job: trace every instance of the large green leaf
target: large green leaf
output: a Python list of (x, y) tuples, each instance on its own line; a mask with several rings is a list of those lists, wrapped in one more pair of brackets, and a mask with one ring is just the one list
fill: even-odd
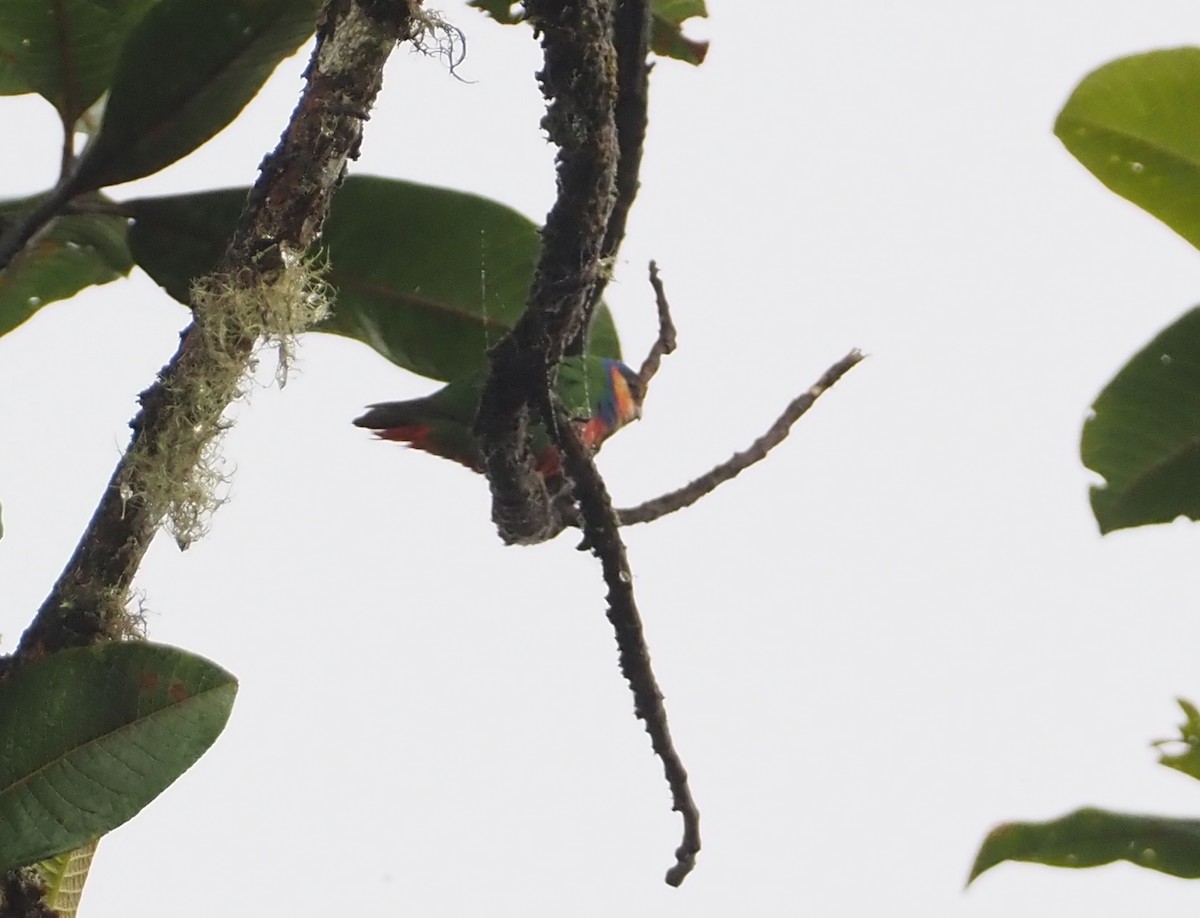
[(1082, 463), (1105, 478), (1105, 484), (1091, 487), (1091, 505), (1102, 532), (1152, 523), (1170, 522), (1181, 515), (1200, 520), (1200, 308), (1195, 308), (1157, 336), (1127, 363), (1095, 400), (1092, 416), (1084, 425), (1081, 443)]
[[(336, 294), (334, 315), (317, 329), (363, 341), (392, 362), (422, 375), (441, 380), (456, 379), (484, 366), (486, 348), (500, 339), (524, 309), (540, 240), (534, 224), (511, 208), (475, 195), (389, 179), (357, 176), (349, 178), (337, 192), (324, 232), (327, 278)], [(212, 269), (220, 257), (247, 194), (244, 188), (200, 194), (135, 200), (126, 205), (135, 218), (129, 241), (136, 262), (174, 297), (186, 303), (190, 279)], [(610, 313), (601, 307), (594, 322), (588, 353), (618, 358), (619, 348)]]
[(33, 85), (27, 79), (23, 59), (9, 51), (7, 37), (7, 25), (0, 21), (0, 96), (17, 95), (35, 92)]
[(157, 0), (58, 0), (52, 3), (41, 0), (4, 0), (0, 18), (0, 94), (39, 93), (58, 109), (65, 123), (70, 124), (108, 88), (120, 50), (129, 32)]
[[(134, 263), (126, 244), (127, 221), (123, 217), (96, 214), (78, 214), (58, 218), (49, 229), (24, 248), (0, 274), (0, 335), (10, 332), (48, 303), (68, 298), (87, 286), (108, 283), (128, 274)], [(36, 203), (37, 198), (18, 201), (0, 202), (0, 232)]]
[(1200, 125), (1195, 114), (1200, 110), (1200, 48), (1182, 48), (1147, 53), (1116, 60), (1087, 75), (1075, 90), (1057, 119), (1054, 131), (1070, 151), (1109, 188), (1156, 216), (1194, 245), (1200, 247)]
[[(451, 190), (373, 177), (347, 181), (334, 200), (326, 231), (331, 281), (338, 292), (334, 314), (321, 329), (364, 341), (397, 364), (436, 379), (453, 379), (484, 365), (484, 352), (505, 334), (525, 308), (540, 243), (537, 226), (515, 210), (482, 197)], [(594, 323), (588, 352), (597, 356), (620, 356), (616, 333), (607, 309), (600, 309)]]
[[(708, 51), (708, 42), (689, 39), (682, 32), (682, 24), (692, 17), (707, 17), (705, 0), (650, 0), (652, 21), (651, 50), (661, 56), (675, 58), (696, 65), (702, 63)], [(513, 12), (519, 0), (470, 0), (469, 5), (479, 9), (498, 22), (505, 24), (511, 24), (523, 21), (523, 16)]]
[(990, 868), (1005, 861), (1025, 861), (1060, 867), (1085, 868), (1125, 860), (1140, 866), (1187, 878), (1200, 878), (1200, 820), (1179, 819), (1114, 813), (1094, 808), (1085, 808), (1053, 821), (1041, 823), (1007, 823), (993, 829), (983, 843), (970, 873), (969, 883)]
[(86, 150), (72, 183), (76, 190), (89, 190), (150, 175), (191, 152), (224, 128), (254, 96), (278, 63), (297, 49), (313, 31), (320, 0), (163, 0), (141, 20), (122, 50), (99, 131)]
[(62, 651), (17, 669), (0, 686), (0, 871), (39, 861), (80, 847), (129, 820), (189, 768), (210, 747), (225, 726), (237, 690), (232, 675), (207, 660), (170, 647), (141, 643), (120, 643)]

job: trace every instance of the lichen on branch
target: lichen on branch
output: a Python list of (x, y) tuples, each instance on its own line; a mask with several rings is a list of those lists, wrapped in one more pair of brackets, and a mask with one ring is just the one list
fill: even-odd
[[(283, 270), (255, 286), (232, 284), (228, 275), (214, 274), (194, 281), (191, 293), (194, 322), (185, 353), (186, 371), (164, 376), (158, 389), (143, 396), (144, 407), (151, 398), (162, 400), (158, 410), (164, 418), (156, 438), (135, 437), (124, 460), (120, 489), (124, 501), (137, 500), (153, 515), (164, 516), (166, 528), (182, 549), (206, 533), (209, 518), (222, 501), (219, 491), (228, 480), (221, 467), (220, 440), (231, 423), (223, 416), (230, 403), (245, 395), (257, 363), (257, 355), (268, 348), (277, 351), (276, 380), (283, 386), (293, 359), (296, 336), (329, 313), (329, 291), (313, 261), (285, 252)], [(247, 360), (244, 347), (246, 341), (255, 342)]]
[(311, 267), (300, 257), (319, 237), (332, 196), (361, 141), (363, 124), (381, 86), (383, 66), (397, 42), (411, 36), (418, 0), (330, 0), (322, 12), (304, 91), (276, 149), (266, 157), (225, 255), (214, 274), (194, 287), (193, 322), (183, 333), (176, 354), (141, 397), (141, 409), (131, 423), (133, 437), (71, 559), (21, 640), (15, 658), (19, 662), (67, 647), (91, 643), (111, 634), (113, 596), (124, 596), (164, 516), (184, 544), (202, 530), (221, 476), (214, 452), (226, 406), (240, 393), (263, 340), (282, 344), (285, 356), (290, 338), (321, 313), (323, 298)]

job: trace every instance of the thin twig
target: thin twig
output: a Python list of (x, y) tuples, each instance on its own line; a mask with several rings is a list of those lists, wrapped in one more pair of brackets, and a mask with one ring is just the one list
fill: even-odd
[(74, 186), (68, 178), (60, 182), (18, 221), (11, 225), (0, 237), (0, 272), (4, 271), (22, 251), (28, 243), (52, 221), (61, 214), (76, 192)]
[(563, 456), (565, 470), (573, 481), (587, 544), (600, 560), (608, 594), (607, 616), (613, 627), (618, 647), (620, 668), (633, 693), (636, 716), (644, 722), (655, 753), (661, 760), (673, 801), (673, 809), (681, 814), (684, 826), (682, 841), (676, 851), (676, 862), (666, 873), (666, 883), (678, 887), (694, 867), (696, 856), (700, 850), (699, 813), (691, 794), (687, 773), (671, 737), (662, 695), (654, 675), (632, 584), (633, 579), (619, 530), (619, 523), (606, 487), (589, 451), (582, 443), (564, 406), (552, 395), (555, 403), (545, 422), (558, 431), (557, 443)]
[[(410, 35), (414, 1), (394, 3), (377, 0), (330, 0), (322, 15), (304, 92), (277, 148), (267, 158), (216, 276), (230, 289), (256, 290), (272, 281), (290, 259), (305, 252), (318, 237), (332, 194), (349, 159), (357, 155), (364, 119), (380, 87), (383, 65), (397, 42)], [(176, 354), (141, 398), (142, 408), (132, 422), (131, 445), (118, 465), (70, 561), (21, 640), (15, 659), (26, 660), (63, 648), (91, 643), (104, 637), (144, 555), (168, 508), (146, 497), (145, 464), (131, 463), (131, 457), (159, 455), (170, 432), (193, 425), (219, 425), (221, 412), (236, 394), (240, 378), (219, 392), (205, 391), (203, 404), (188, 400), (202, 360), (219, 359), (246, 370), (257, 342), (239, 328), (216, 354), (198, 322), (220, 322), (223, 316), (198, 316), (184, 333)]]
[(649, 522), (693, 504), (752, 465), (760, 461), (787, 437), (793, 424), (807, 412), (821, 395), (840, 380), (842, 376), (863, 359), (865, 355), (855, 349), (829, 368), (809, 389), (792, 401), (767, 431), (745, 450), (734, 454), (730, 459), (679, 489), (634, 507), (616, 511), (621, 525)]
[(75, 162), (73, 126), (63, 121), (63, 143), (60, 160), (60, 175), (55, 185), (36, 206), (0, 235), (0, 272), (6, 269), (28, 244), (33, 239), (56, 218), (68, 211), (71, 201), (81, 191), (72, 168)]
[(659, 332), (654, 344), (641, 365), (639, 372), (639, 377), (644, 392), (659, 368), (663, 356), (673, 353), (677, 344), (677, 336), (663, 284), (659, 275), (657, 263), (652, 260), (649, 264), (649, 277), (656, 296), (656, 302), (659, 324)]
[(60, 161), (59, 183), (65, 181), (75, 163), (75, 125), (64, 119), (62, 123), (63, 133)]

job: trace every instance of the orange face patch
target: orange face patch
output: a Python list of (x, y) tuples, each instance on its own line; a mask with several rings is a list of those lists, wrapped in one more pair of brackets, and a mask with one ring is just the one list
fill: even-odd
[(641, 416), (641, 406), (637, 401), (626, 378), (615, 363), (609, 370), (617, 411), (617, 428)]
[(581, 428), (581, 437), (586, 446), (594, 452), (606, 438), (618, 429), (641, 415), (641, 407), (634, 394), (625, 375), (617, 364), (613, 363), (609, 368), (612, 404), (611, 414), (602, 410), (584, 424)]

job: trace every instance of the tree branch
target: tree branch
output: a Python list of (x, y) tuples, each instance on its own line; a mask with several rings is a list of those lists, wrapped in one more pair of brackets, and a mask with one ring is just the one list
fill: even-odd
[[(573, 509), (572, 500), (549, 494), (534, 466), (526, 434), (530, 425), (540, 420), (556, 443), (580, 506), (587, 541), (600, 558), (609, 592), (608, 615), (616, 633), (622, 672), (633, 691), (637, 716), (645, 722), (656, 754), (662, 759), (676, 808), (684, 816), (684, 837), (666, 881), (677, 886), (692, 868), (699, 845), (699, 817), (688, 787), (687, 775), (671, 741), (661, 694), (654, 678), (632, 589), (632, 580), (609, 497), (589, 454), (553, 389), (557, 368), (568, 343), (586, 334), (586, 317), (606, 274), (605, 247), (617, 197), (616, 184), (620, 154), (614, 111), (618, 95), (613, 0), (526, 0), (526, 11), (543, 38), (545, 66), (540, 76), (549, 107), (542, 124), (560, 148), (557, 164), (559, 194), (542, 230), (542, 248), (526, 310), (508, 335), (490, 352), (491, 374), (483, 392), (475, 427), (493, 495), (493, 518), (503, 539), (510, 544), (543, 541), (561, 531)], [(636, 192), (636, 166), (628, 202)]]
[(0, 914), (5, 918), (59, 918), (59, 913), (47, 905), (45, 899), (47, 889), (36, 868), (31, 866), (7, 872), (0, 876)]
[(561, 531), (564, 524), (552, 495), (548, 494), (527, 444), (532, 409), (540, 411), (552, 386), (567, 342), (583, 330), (586, 308), (603, 273), (603, 242), (615, 201), (615, 184), (619, 154), (614, 116), (617, 65), (613, 42), (613, 0), (528, 0), (527, 15), (543, 38), (545, 67), (539, 75), (548, 106), (542, 125), (559, 148), (557, 171), (559, 193), (542, 230), (542, 246), (526, 310), (508, 334), (490, 351), (491, 374), (482, 394), (475, 427), (493, 497), (493, 519), (505, 543), (528, 544), (544, 541)]
[(678, 887), (692, 869), (701, 846), (699, 830), (699, 813), (691, 794), (687, 773), (671, 737), (662, 695), (654, 675), (632, 584), (632, 575), (618, 527), (619, 523), (606, 487), (589, 451), (583, 444), (569, 415), (561, 404), (555, 404), (546, 424), (559, 432), (558, 443), (567, 473), (573, 481), (585, 536), (584, 542), (600, 560), (608, 594), (607, 616), (614, 629), (618, 647), (620, 668), (634, 695), (635, 715), (645, 723), (655, 754), (660, 758), (672, 797), (674, 810), (681, 813), (684, 825), (683, 839), (676, 851), (676, 862), (667, 872), (666, 883)]
[(594, 288), (585, 309), (583, 325), (565, 348), (568, 355), (584, 354), (592, 317), (611, 276), (612, 264), (625, 235), (628, 216), (640, 186), (639, 177), (648, 120), (648, 79), (651, 67), (647, 60), (650, 48), (651, 20), (648, 0), (617, 0), (614, 23), (614, 45), (617, 57), (617, 96), (614, 109), (619, 151), (616, 185), (616, 200), (608, 221), (602, 246), (602, 257), (608, 263), (609, 271), (602, 274)]
[(853, 350), (832, 366), (806, 391), (792, 401), (766, 432), (743, 451), (736, 453), (728, 460), (679, 489), (632, 508), (617, 510), (620, 526), (649, 522), (693, 504), (752, 465), (760, 461), (786, 438), (795, 422), (799, 420), (823, 393), (839, 381), (843, 375), (863, 359), (864, 355), (858, 350)]
[(416, 0), (330, 0), (323, 11), (303, 95), (275, 151), (266, 158), (223, 260), (214, 275), (194, 287), (194, 320), (184, 332), (177, 353), (140, 398), (142, 408), (131, 422), (133, 437), (70, 561), (21, 640), (15, 659), (26, 660), (70, 646), (85, 645), (122, 631), (121, 616), (128, 587), (159, 525), (177, 502), (189, 500), (206, 454), (223, 425), (221, 414), (240, 391), (260, 334), (283, 334), (296, 317), (268, 314), (307, 250), (319, 236), (331, 196), (349, 160), (357, 155), (363, 123), (380, 87), (383, 65), (397, 41), (410, 36)]
[(677, 345), (677, 335), (664, 287), (658, 272), (657, 263), (652, 260), (649, 265), (649, 274), (651, 285), (655, 292), (659, 326), (658, 336), (639, 369), (639, 376), (644, 392), (658, 371), (662, 357), (673, 353)]
[(69, 177), (61, 180), (28, 212), (19, 220), (8, 226), (0, 235), (0, 273), (8, 268), (33, 238), (61, 213), (76, 193)]

